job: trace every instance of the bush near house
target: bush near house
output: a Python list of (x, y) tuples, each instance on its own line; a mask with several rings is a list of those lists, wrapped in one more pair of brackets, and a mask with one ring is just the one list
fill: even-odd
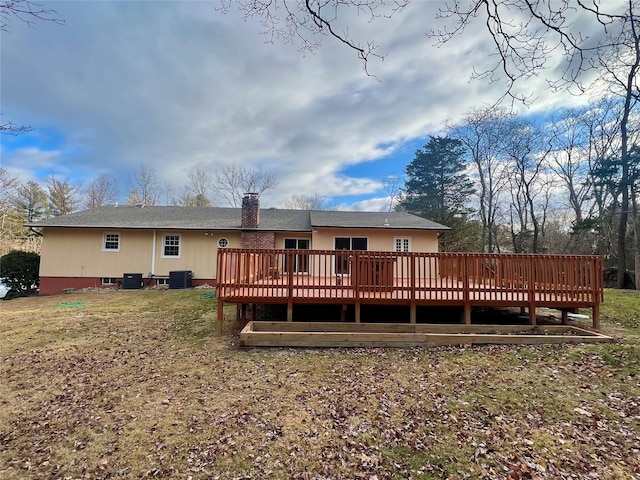
[(13, 288), (30, 295), (36, 290), (39, 284), (39, 271), (40, 257), (37, 253), (14, 250), (0, 258), (0, 277), (5, 278), (7, 283)]

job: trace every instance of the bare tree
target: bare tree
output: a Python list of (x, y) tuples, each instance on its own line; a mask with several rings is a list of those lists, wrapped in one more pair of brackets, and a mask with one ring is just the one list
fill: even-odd
[[(610, 44), (607, 48), (600, 51), (595, 64), (600, 71), (605, 73), (604, 78), (608, 91), (614, 95), (624, 99), (620, 124), (620, 148), (621, 176), (620, 181), (621, 199), (620, 218), (618, 228), (618, 275), (617, 284), (618, 288), (623, 288), (625, 283), (626, 257), (626, 238), (629, 215), (630, 198), (632, 186), (631, 171), (633, 162), (630, 153), (632, 146), (629, 141), (630, 133), (629, 129), (632, 112), (637, 106), (640, 101), (640, 84), (638, 78), (640, 74), (640, 0), (628, 0), (628, 8), (624, 15), (616, 19), (619, 24), (619, 28), (607, 38)], [(640, 270), (640, 234), (635, 239), (635, 261), (638, 272)], [(640, 232), (640, 227), (636, 227), (635, 231)]]
[(58, 13), (54, 10), (45, 8), (40, 4), (29, 0), (0, 0), (0, 31), (6, 32), (10, 30), (11, 20), (16, 19), (25, 23), (30, 27), (34, 27), (36, 21), (46, 21), (53, 22), (57, 24), (65, 24), (64, 20), (59, 19), (54, 16)]
[(211, 174), (203, 170), (197, 169), (192, 169), (188, 175), (190, 182), (187, 188), (193, 199), (194, 206), (211, 206), (212, 204), (210, 197), (211, 189), (213, 181), (213, 178)]
[(485, 108), (471, 110), (462, 124), (454, 127), (450, 130), (451, 136), (461, 141), (468, 151), (474, 171), (474, 176), (479, 188), (475, 189), (479, 203), (478, 212), (482, 223), (481, 228), (481, 239), (483, 251), (492, 252), (497, 248), (496, 233), (501, 198), (508, 184), (508, 172), (504, 158), (504, 145), (508, 138), (510, 129), (509, 124), (514, 115), (505, 109)]
[(283, 207), (287, 209), (302, 210), (330, 210), (334, 208), (327, 197), (321, 196), (317, 194), (293, 194), (283, 202)]
[(549, 198), (546, 194), (549, 187), (549, 180), (544, 171), (550, 149), (545, 143), (544, 132), (534, 124), (517, 120), (512, 122), (510, 133), (505, 144), (505, 153), (509, 161), (509, 180), (511, 187), (511, 218), (513, 245), (516, 253), (539, 253), (541, 236), (544, 231), (544, 220)]
[(12, 210), (11, 201), (19, 184), (17, 177), (12, 177), (6, 167), (0, 166), (0, 235), (3, 239), (8, 236), (7, 233), (6, 228), (8, 217)]
[[(545, 1), (535, 0), (474, 0), (470, 2), (449, 2), (439, 10), (437, 17), (444, 25), (437, 30), (428, 32), (429, 36), (438, 40), (439, 44), (445, 44), (460, 35), (472, 24), (479, 23), (484, 25), (494, 47), (496, 62), (488, 68), (475, 73), (474, 77), (486, 79), (492, 82), (506, 79), (505, 95), (526, 102), (528, 97), (516, 94), (514, 86), (536, 76), (542, 71), (546, 72), (548, 84), (555, 89), (574, 87), (583, 90), (582, 78), (584, 73), (594, 68), (593, 61), (616, 42), (610, 34), (617, 30), (617, 24), (626, 18), (624, 2), (597, 3), (580, 0)], [(555, 64), (560, 56), (564, 66), (557, 68)], [(577, 28), (574, 21), (580, 14), (581, 25)], [(548, 76), (551, 69), (559, 72), (556, 77)], [(628, 0), (629, 6), (637, 0)], [(605, 37), (601, 43), (596, 39)]]
[(18, 181), (17, 177), (12, 177), (7, 168), (8, 167), (0, 166), (0, 205), (4, 204), (4, 202), (7, 202), (17, 186), (18, 186)]
[(389, 204), (388, 211), (391, 212), (398, 204), (402, 199), (402, 188), (405, 182), (405, 178), (401, 175), (393, 174), (392, 175), (384, 176), (381, 180), (382, 185), (389, 199)]
[(583, 223), (585, 206), (591, 197), (592, 185), (589, 179), (589, 164), (588, 160), (589, 140), (589, 133), (582, 119), (583, 112), (575, 109), (569, 109), (564, 111), (550, 122), (549, 129), (551, 149), (548, 157), (549, 167), (556, 175), (566, 191), (568, 203), (573, 213), (573, 226), (579, 226)]
[(0, 134), (7, 135), (15, 136), (21, 133), (29, 132), (33, 130), (33, 128), (27, 125), (20, 125), (11, 121), (0, 124)]
[(365, 72), (369, 75), (368, 62), (371, 57), (384, 58), (376, 52), (377, 46), (374, 41), (361, 42), (350, 37), (348, 28), (339, 26), (339, 16), (352, 13), (371, 21), (379, 17), (390, 17), (407, 5), (410, 0), (396, 0), (392, 1), (376, 0), (275, 0), (268, 1), (257, 0), (222, 0), (221, 12), (226, 13), (233, 7), (239, 8), (245, 19), (258, 19), (263, 29), (263, 34), (269, 44), (277, 40), (290, 44), (295, 44), (302, 53), (314, 52), (321, 45), (320, 36), (330, 36), (354, 51), (362, 63)]
[[(159, 181), (156, 172), (148, 164), (141, 164), (130, 179), (131, 191), (129, 195), (128, 203), (135, 199), (140, 200), (135, 204), (141, 204), (147, 206), (152, 206), (157, 205), (159, 197)], [(135, 190), (136, 195), (132, 195)]]
[(224, 166), (215, 174), (216, 180), (217, 195), (230, 206), (236, 208), (241, 206), (242, 199), (245, 193), (257, 193), (259, 196), (276, 186), (278, 182), (274, 174), (260, 170), (256, 170), (233, 163)]
[(119, 189), (117, 180), (110, 173), (103, 172), (93, 179), (93, 180), (89, 185), (85, 193), (86, 197), (85, 204), (86, 208), (95, 208), (104, 206), (116, 202), (119, 197)]

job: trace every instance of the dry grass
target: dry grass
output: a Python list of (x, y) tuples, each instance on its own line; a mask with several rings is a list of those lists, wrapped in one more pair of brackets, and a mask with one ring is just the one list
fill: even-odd
[[(200, 291), (94, 293), (22, 299), (0, 304), (0, 478), (168, 478), (273, 479), (512, 478), (636, 478), (640, 475), (640, 344), (634, 322), (626, 319), (640, 312), (640, 302), (608, 301), (617, 292), (607, 292), (605, 333), (616, 335), (622, 341), (609, 345), (401, 349), (237, 349), (237, 327), (227, 321), (224, 337), (214, 337), (216, 300), (202, 297)], [(624, 306), (624, 320), (616, 317), (612, 304)]]

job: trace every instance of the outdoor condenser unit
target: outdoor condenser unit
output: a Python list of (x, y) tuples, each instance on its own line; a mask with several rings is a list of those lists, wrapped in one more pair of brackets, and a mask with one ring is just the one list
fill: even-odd
[(142, 273), (125, 273), (123, 276), (122, 289), (141, 289), (143, 285), (142, 277), (143, 277)]
[(193, 271), (169, 271), (169, 289), (187, 289), (192, 287), (192, 281)]

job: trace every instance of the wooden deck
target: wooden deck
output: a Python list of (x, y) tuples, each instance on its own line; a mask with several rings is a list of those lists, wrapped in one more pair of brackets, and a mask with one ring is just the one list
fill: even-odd
[[(595, 256), (582, 256), (388, 252), (316, 250), (276, 250), (220, 249), (218, 253), (217, 294), (220, 303), (230, 302), (243, 306), (252, 303), (277, 303), (287, 305), (287, 322), (293, 322), (293, 305), (298, 304), (334, 304), (355, 306), (355, 323), (361, 323), (360, 305), (404, 305), (410, 307), (407, 323), (416, 324), (416, 306), (442, 306), (461, 307), (461, 324), (471, 324), (471, 310), (475, 307), (519, 307), (528, 309), (530, 325), (536, 325), (536, 308), (545, 307), (558, 309), (563, 312), (563, 323), (567, 321), (566, 313), (581, 308), (592, 308), (593, 328), (599, 329), (599, 306), (603, 298), (601, 257)], [(218, 322), (222, 322), (220, 307)]]

